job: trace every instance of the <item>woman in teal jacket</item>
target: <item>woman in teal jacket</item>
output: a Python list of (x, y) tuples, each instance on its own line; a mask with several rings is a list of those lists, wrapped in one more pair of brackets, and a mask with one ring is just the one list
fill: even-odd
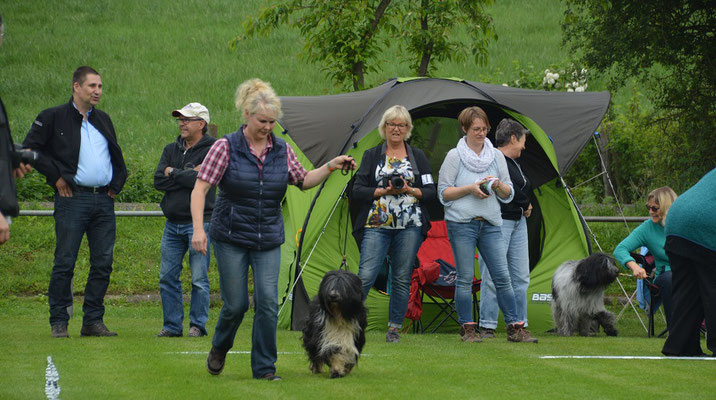
[(664, 231), (664, 225), (668, 210), (677, 196), (668, 185), (654, 190), (649, 194), (646, 205), (650, 218), (642, 223), (615, 248), (614, 256), (621, 265), (632, 271), (634, 277), (641, 279), (647, 278), (646, 271), (628, 254), (643, 246), (647, 248), (654, 257), (655, 267), (655, 275), (653, 282), (660, 289), (658, 294), (653, 296), (652, 307), (652, 313), (663, 303), (668, 330), (671, 319), (672, 303), (671, 270), (664, 246), (666, 239)]

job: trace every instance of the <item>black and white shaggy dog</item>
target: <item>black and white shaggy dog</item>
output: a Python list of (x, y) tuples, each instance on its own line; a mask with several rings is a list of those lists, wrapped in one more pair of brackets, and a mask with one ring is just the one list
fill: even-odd
[(335, 270), (327, 273), (322, 279), (317, 296), (310, 303), (308, 322), (303, 330), (303, 346), (307, 351), (310, 362), (309, 367), (314, 374), (322, 373), (324, 363), (330, 367), (330, 378), (339, 378), (348, 374), (357, 363), (360, 354), (365, 343), (365, 330), (367, 323), (361, 279), (356, 274), (342, 270)]
[(619, 271), (613, 259), (604, 253), (595, 253), (581, 260), (565, 262), (556, 269), (552, 282), (552, 294), (551, 307), (556, 333), (565, 336), (570, 336), (577, 331), (582, 337), (598, 333), (600, 324), (608, 336), (617, 336), (614, 314), (606, 310), (604, 303), (603, 291), (617, 278)]

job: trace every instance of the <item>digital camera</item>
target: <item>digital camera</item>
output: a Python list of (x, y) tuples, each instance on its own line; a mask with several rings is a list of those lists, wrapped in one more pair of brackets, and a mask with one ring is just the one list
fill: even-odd
[(393, 188), (398, 189), (402, 189), (404, 186), (404, 181), (401, 174), (395, 171), (390, 175), (386, 176), (383, 179), (383, 186), (387, 188), (388, 187), (392, 185)]
[(495, 193), (494, 192), (493, 186), (497, 179), (490, 179), (480, 184), (480, 190), (484, 193), (489, 196)]

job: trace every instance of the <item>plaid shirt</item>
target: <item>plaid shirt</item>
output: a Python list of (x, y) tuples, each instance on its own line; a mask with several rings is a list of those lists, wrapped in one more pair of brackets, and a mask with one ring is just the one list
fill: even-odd
[[(199, 172), (197, 178), (205, 181), (214, 186), (218, 185), (222, 178), (228, 166), (230, 158), (229, 153), (229, 144), (227, 139), (223, 138), (216, 141), (207, 154), (203, 162)], [(303, 181), (307, 173), (305, 169), (298, 160), (291, 146), (286, 144), (287, 160), (287, 165), (289, 176), (289, 184), (296, 185)], [(259, 156), (249, 142), (249, 147), (251, 154), (257, 158), (258, 162), (259, 170), (262, 170), (264, 161), (269, 151), (273, 146), (271, 136), (269, 136), (267, 145)]]

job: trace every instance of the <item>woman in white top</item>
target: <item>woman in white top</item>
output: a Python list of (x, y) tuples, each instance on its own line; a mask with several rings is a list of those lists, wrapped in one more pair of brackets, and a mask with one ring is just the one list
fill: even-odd
[(457, 274), (455, 301), (461, 326), (460, 333), (463, 341), (480, 342), (476, 324), (472, 317), (472, 300), (471, 291), (475, 268), (475, 249), (478, 248), (485, 261), (496, 288), (498, 304), (503, 313), (507, 325), (508, 341), (517, 342), (537, 342), (524, 327), (524, 321), (518, 320), (513, 289), (511, 283), (506, 258), (505, 245), (501, 231), (502, 220), (499, 202), (508, 203), (513, 199), (513, 189), (504, 155), (494, 147), (487, 137), (490, 127), (488, 116), (481, 108), (474, 106), (463, 110), (458, 117), (464, 136), (458, 143), (457, 147), (449, 151), (440, 169), (438, 187), (438, 197), (445, 207), (445, 218), (449, 238), (455, 259)]

